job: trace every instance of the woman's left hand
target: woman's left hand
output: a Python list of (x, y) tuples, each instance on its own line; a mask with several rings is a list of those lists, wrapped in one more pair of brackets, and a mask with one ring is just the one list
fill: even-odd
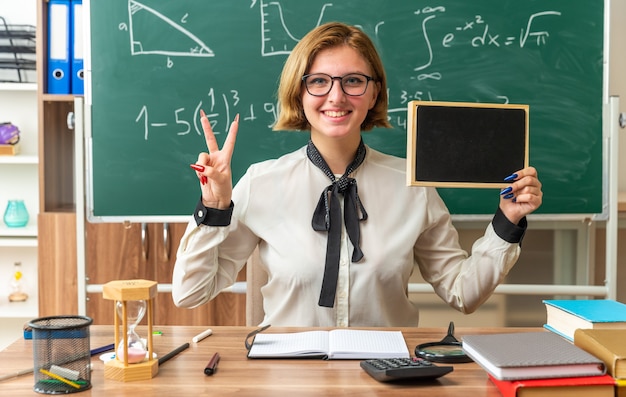
[(510, 177), (512, 181), (509, 187), (505, 188), (501, 191), (500, 208), (504, 214), (512, 223), (517, 224), (522, 218), (536, 210), (541, 205), (543, 193), (541, 189), (542, 185), (537, 176), (537, 170), (533, 167), (528, 167), (516, 172)]

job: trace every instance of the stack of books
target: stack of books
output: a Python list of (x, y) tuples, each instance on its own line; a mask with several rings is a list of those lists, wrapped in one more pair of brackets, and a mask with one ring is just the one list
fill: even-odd
[(577, 329), (574, 334), (574, 344), (602, 360), (605, 364), (608, 372), (614, 379), (617, 386), (616, 392), (616, 396), (621, 397), (626, 397), (626, 329)]
[(471, 335), (463, 337), (462, 346), (467, 355), (483, 368), (504, 397), (539, 396), (576, 396), (613, 397), (615, 393), (615, 382), (613, 377), (606, 373), (606, 366), (603, 361), (551, 331)]
[(601, 299), (597, 300), (544, 300), (547, 316), (544, 328), (572, 342), (577, 346), (601, 360), (605, 364), (608, 375), (612, 376), (617, 387), (615, 395), (621, 397), (626, 397), (626, 304), (608, 299)]
[(544, 327), (549, 330), (558, 334), (571, 341), (574, 341), (574, 332), (578, 329), (626, 329), (626, 304), (608, 299), (602, 299), (600, 300), (544, 300), (547, 317)]

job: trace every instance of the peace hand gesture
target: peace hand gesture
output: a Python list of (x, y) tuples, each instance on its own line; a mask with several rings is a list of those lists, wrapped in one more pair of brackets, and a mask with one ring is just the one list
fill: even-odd
[(203, 110), (200, 110), (201, 118), (201, 122), (204, 133), (208, 151), (200, 153), (196, 164), (190, 164), (191, 168), (195, 170), (201, 183), (202, 199), (203, 204), (208, 208), (225, 209), (229, 207), (231, 202), (233, 185), (232, 184), (232, 176), (231, 161), (234, 149), (239, 123), (239, 115), (237, 114), (233, 122), (230, 126), (228, 134), (221, 150), (220, 150), (209, 120)]

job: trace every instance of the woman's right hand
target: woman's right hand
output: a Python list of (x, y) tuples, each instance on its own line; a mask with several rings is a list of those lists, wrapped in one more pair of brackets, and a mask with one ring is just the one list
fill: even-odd
[(232, 176), (231, 161), (234, 149), (239, 123), (239, 115), (237, 115), (230, 126), (228, 134), (221, 149), (220, 150), (210, 123), (204, 111), (200, 110), (201, 118), (201, 122), (204, 133), (208, 151), (200, 153), (196, 164), (191, 164), (191, 168), (195, 170), (200, 181), (202, 194), (202, 202), (207, 208), (226, 209), (230, 206), (232, 195)]

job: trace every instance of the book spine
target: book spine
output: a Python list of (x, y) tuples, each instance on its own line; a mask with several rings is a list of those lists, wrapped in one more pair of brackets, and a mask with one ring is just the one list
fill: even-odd
[(550, 325), (548, 324), (544, 324), (544, 328), (562, 337), (571, 342), (573, 342), (573, 335), (567, 335), (564, 333), (556, 329)]
[(626, 397), (626, 379), (617, 379), (616, 382), (615, 397)]
[(516, 382), (512, 381), (505, 381), (499, 380), (494, 377), (490, 374), (488, 374), (488, 377), (492, 383), (496, 386), (502, 396), (503, 397), (516, 397), (517, 393), (518, 386)]
[(574, 344), (603, 361), (607, 368), (608, 373), (615, 377), (615, 365), (617, 360), (617, 356), (598, 341), (583, 330), (579, 329), (574, 332)]

